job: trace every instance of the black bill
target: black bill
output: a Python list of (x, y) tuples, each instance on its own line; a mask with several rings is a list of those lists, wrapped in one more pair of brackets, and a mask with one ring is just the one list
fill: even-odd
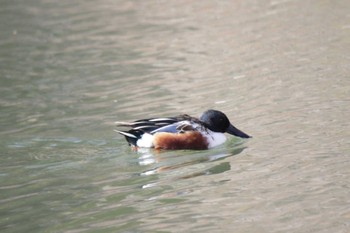
[(243, 138), (250, 138), (252, 137), (248, 135), (235, 127), (231, 124), (230, 124), (229, 128), (225, 131), (228, 133), (235, 136)]

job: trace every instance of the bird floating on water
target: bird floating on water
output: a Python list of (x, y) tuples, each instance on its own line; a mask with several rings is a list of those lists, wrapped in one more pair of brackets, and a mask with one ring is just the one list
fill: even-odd
[(198, 118), (192, 117), (186, 114), (173, 117), (151, 118), (139, 120), (132, 122), (116, 122), (117, 126), (132, 128), (126, 131), (122, 130), (114, 130), (124, 136), (129, 145), (135, 148), (143, 147), (144, 148), (150, 148), (170, 150), (181, 149), (185, 149), (200, 150), (209, 149), (224, 143), (226, 139), (224, 132), (241, 138), (248, 138), (252, 137), (243, 132), (232, 125), (226, 115), (220, 111), (211, 109), (206, 111)]

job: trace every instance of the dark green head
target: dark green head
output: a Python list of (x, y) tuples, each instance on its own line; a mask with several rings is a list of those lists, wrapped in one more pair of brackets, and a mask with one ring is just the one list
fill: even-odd
[(213, 132), (219, 132), (223, 133), (225, 132), (238, 137), (244, 138), (248, 138), (252, 137), (243, 132), (238, 129), (232, 125), (226, 115), (220, 111), (211, 109), (206, 111), (199, 118), (202, 123)]

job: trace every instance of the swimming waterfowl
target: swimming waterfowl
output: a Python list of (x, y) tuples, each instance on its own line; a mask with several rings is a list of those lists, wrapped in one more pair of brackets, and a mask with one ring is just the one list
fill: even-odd
[(242, 138), (250, 138), (250, 136), (232, 125), (226, 115), (220, 111), (211, 109), (209, 109), (202, 114), (199, 118), (192, 117), (186, 114), (173, 117), (153, 118), (144, 119), (131, 122), (116, 122), (117, 126), (132, 128), (126, 131), (122, 130), (114, 130), (124, 136), (129, 145), (135, 148), (141, 147), (148, 148), (163, 149), (167, 150), (184, 149), (200, 150), (209, 149), (222, 144), (226, 141), (225, 133)]

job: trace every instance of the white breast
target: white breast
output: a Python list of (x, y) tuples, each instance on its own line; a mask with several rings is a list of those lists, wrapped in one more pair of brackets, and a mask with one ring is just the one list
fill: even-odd
[(212, 148), (217, 146), (223, 144), (226, 140), (227, 139), (224, 133), (219, 133), (208, 130), (208, 132), (204, 134), (207, 139), (208, 143), (208, 148)]

